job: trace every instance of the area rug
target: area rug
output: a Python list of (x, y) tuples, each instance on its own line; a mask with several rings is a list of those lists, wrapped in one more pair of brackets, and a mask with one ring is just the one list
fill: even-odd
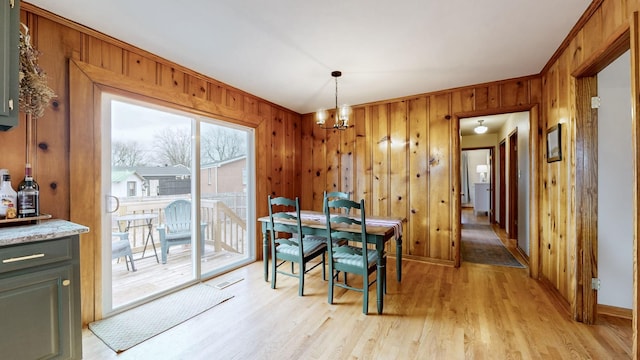
[(478, 224), (463, 224), (462, 233), (462, 244), (461, 249), (463, 261), (475, 263), (503, 266), (525, 268), (509, 251), (503, 244), (492, 229), (490, 225)]
[(100, 320), (89, 324), (89, 329), (108, 346), (118, 354), (187, 320), (233, 297), (228, 292), (219, 290), (204, 284), (198, 284), (105, 319)]

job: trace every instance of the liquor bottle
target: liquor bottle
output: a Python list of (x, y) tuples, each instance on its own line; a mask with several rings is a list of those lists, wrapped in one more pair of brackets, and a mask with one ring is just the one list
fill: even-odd
[(37, 190), (39, 190), (39, 186), (37, 182), (33, 178), (32, 172), (32, 168), (30, 163), (26, 163), (25, 168), (25, 177), (18, 186), (17, 192), (23, 189), (26, 183), (26, 178), (30, 176), (33, 184), (33, 187)]
[(25, 184), (23, 188), (17, 192), (18, 208), (18, 217), (22, 218), (39, 216), (39, 191), (34, 185), (33, 180), (31, 176), (25, 176)]
[(17, 217), (17, 195), (16, 191), (12, 188), (10, 174), (7, 172), (2, 175), (2, 182), (0, 186), (0, 218), (12, 219)]

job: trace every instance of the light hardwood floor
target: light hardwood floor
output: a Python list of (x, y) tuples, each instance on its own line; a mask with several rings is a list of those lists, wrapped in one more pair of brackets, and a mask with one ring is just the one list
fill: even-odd
[(463, 263), (460, 269), (408, 260), (403, 262), (403, 282), (396, 282), (394, 260), (390, 259), (388, 288), (383, 316), (375, 314), (375, 291), (371, 292), (370, 314), (366, 316), (361, 313), (362, 294), (337, 288), (333, 305), (327, 304), (327, 283), (321, 280), (319, 267), (308, 275), (305, 287), (305, 296), (297, 297), (297, 279), (280, 276), (275, 291), (263, 278), (263, 262), (254, 263), (210, 282), (216, 283), (229, 277), (240, 276), (245, 279), (227, 288), (235, 294), (234, 298), (119, 355), (114, 353), (87, 329), (83, 331), (84, 359), (91, 359), (570, 359), (630, 359), (631, 345), (631, 321), (602, 316), (596, 325), (590, 326), (572, 321), (568, 313), (539, 282), (529, 278), (525, 269)]

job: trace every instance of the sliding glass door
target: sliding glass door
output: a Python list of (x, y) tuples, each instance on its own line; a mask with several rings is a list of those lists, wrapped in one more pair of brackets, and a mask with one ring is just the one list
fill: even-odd
[(107, 314), (139, 304), (190, 284), (254, 260), (255, 252), (247, 234), (252, 233), (252, 224), (247, 223), (253, 200), (253, 131), (151, 103), (105, 93), (102, 106), (103, 140), (102, 188), (105, 201), (102, 235), (103, 312)]

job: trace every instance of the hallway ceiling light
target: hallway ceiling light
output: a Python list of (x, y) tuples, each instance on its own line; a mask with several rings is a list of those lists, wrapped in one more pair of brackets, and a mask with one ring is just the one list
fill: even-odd
[(488, 129), (489, 128), (483, 125), (484, 120), (478, 120), (479, 125), (474, 128), (474, 132), (477, 134), (483, 134), (487, 132)]
[(335, 121), (333, 125), (325, 128), (325, 123), (329, 116), (328, 111), (324, 109), (318, 110), (315, 115), (317, 125), (324, 129), (333, 129), (344, 130), (349, 127), (349, 118), (352, 111), (351, 107), (346, 104), (338, 107), (338, 79), (341, 75), (341, 71), (334, 71), (330, 74), (335, 78), (335, 114), (334, 112)]

